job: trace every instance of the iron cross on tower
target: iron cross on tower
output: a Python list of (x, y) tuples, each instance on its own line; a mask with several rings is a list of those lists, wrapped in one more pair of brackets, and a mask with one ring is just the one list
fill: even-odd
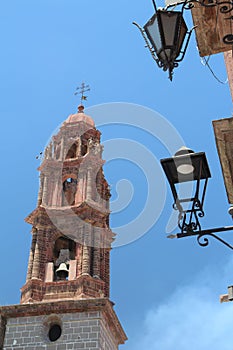
[(87, 96), (83, 94), (86, 93), (84, 92), (90, 91), (90, 87), (89, 85), (85, 85), (85, 83), (83, 82), (80, 87), (77, 87), (75, 92), (74, 95), (79, 95), (80, 93), (81, 97), (81, 104), (82, 106), (82, 101), (85, 100), (87, 100)]

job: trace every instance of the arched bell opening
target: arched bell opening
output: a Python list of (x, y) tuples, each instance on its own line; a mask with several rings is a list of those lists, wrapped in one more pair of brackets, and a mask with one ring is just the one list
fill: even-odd
[(67, 153), (65, 159), (73, 159), (78, 157), (79, 155), (79, 143), (77, 140), (76, 142), (72, 144)]
[(77, 189), (77, 179), (70, 177), (68, 177), (63, 183), (63, 188), (62, 205), (65, 206), (70, 205), (74, 205), (75, 203), (75, 196)]
[(54, 280), (56, 281), (67, 280), (69, 275), (70, 260), (75, 260), (76, 243), (70, 239), (65, 237), (59, 237), (56, 241), (54, 245), (53, 255), (54, 267)]

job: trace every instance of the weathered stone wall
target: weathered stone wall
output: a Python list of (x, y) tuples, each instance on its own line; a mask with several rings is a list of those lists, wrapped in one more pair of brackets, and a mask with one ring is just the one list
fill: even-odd
[[(82, 313), (73, 313), (50, 315), (9, 318), (7, 321), (3, 350), (11, 349), (20, 350), (40, 350), (44, 349), (53, 350), (83, 349), (88, 350), (100, 349), (107, 350), (111, 350), (118, 349), (118, 347), (114, 342), (109, 327), (106, 327), (106, 323), (101, 312), (84, 312)], [(48, 333), (51, 325), (55, 323), (59, 323), (61, 327), (62, 331), (60, 338), (53, 342), (49, 340)]]
[(0, 315), (0, 349), (4, 348), (3, 347), (4, 338), (5, 334), (6, 319)]
[[(47, 302), (12, 305), (0, 307), (0, 350), (43, 350), (41, 349), (56, 350), (82, 349), (89, 350), (117, 350), (119, 344), (123, 344), (127, 338), (119, 321), (114, 311), (112, 302), (106, 298), (93, 298), (91, 299), (66, 300)], [(54, 334), (54, 327), (59, 329), (59, 336), (55, 339), (51, 340), (51, 328)]]
[(219, 157), (222, 169), (222, 172), (225, 184), (227, 194), (229, 203), (233, 205), (233, 119), (231, 116), (230, 118), (226, 118), (218, 120), (213, 121), (213, 125), (214, 129), (216, 143)]
[(107, 350), (118, 349), (118, 347), (116, 343), (116, 338), (113, 337), (113, 332), (112, 332), (110, 327), (106, 320), (104, 318), (101, 320), (100, 335), (99, 349)]

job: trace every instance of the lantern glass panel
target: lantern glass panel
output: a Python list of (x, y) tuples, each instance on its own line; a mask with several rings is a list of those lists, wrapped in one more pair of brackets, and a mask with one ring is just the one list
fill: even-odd
[(178, 57), (182, 48), (183, 43), (188, 30), (186, 23), (184, 21), (183, 17), (181, 17), (180, 30), (179, 36), (179, 40), (177, 49), (177, 53), (176, 57)]
[(169, 49), (165, 49), (158, 53), (158, 56), (161, 61), (167, 64), (171, 62), (172, 60), (173, 54), (173, 50)]
[(162, 43), (160, 31), (158, 21), (158, 17), (156, 13), (147, 23), (144, 27), (145, 30), (148, 35), (149, 38), (157, 53), (157, 51), (161, 50), (162, 46)]
[(175, 46), (176, 44), (176, 40), (178, 27), (177, 25), (179, 21), (179, 18), (180, 12), (176, 12), (160, 11), (161, 21), (162, 26), (163, 30), (164, 42), (165, 47), (168, 46)]

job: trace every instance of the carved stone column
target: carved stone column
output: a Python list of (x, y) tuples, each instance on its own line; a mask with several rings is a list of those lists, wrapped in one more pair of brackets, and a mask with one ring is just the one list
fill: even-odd
[(37, 237), (37, 232), (35, 228), (33, 234), (32, 239), (31, 248), (29, 256), (28, 268), (27, 273), (26, 281), (30, 280), (32, 276), (33, 262), (35, 250), (36, 241)]
[(101, 239), (101, 235), (102, 229), (97, 227), (95, 228), (94, 229), (94, 235), (93, 233), (94, 239), (93, 256), (93, 277), (98, 278), (100, 278), (100, 257)]
[(40, 266), (40, 253), (39, 248), (38, 241), (37, 239), (35, 246), (35, 250), (33, 262), (32, 273), (31, 278), (33, 279), (37, 279), (39, 278)]
[(38, 196), (37, 202), (37, 206), (40, 206), (42, 204), (42, 200), (43, 186), (44, 178), (42, 174), (40, 176), (40, 184)]
[(61, 142), (60, 155), (59, 160), (63, 160), (65, 158), (64, 155), (64, 139), (62, 136)]
[(86, 198), (87, 200), (91, 200), (92, 198), (92, 174), (90, 169), (88, 169), (87, 172), (87, 185)]
[(89, 250), (89, 246), (88, 248), (85, 244), (83, 247), (82, 265), (82, 275), (89, 275), (90, 271), (90, 265)]
[(81, 141), (80, 137), (79, 137), (76, 142), (77, 146), (76, 151), (76, 157), (79, 157), (81, 154)]
[(48, 188), (48, 180), (46, 174), (44, 178), (43, 188), (42, 201), (42, 205), (47, 205), (48, 191), (47, 186)]

